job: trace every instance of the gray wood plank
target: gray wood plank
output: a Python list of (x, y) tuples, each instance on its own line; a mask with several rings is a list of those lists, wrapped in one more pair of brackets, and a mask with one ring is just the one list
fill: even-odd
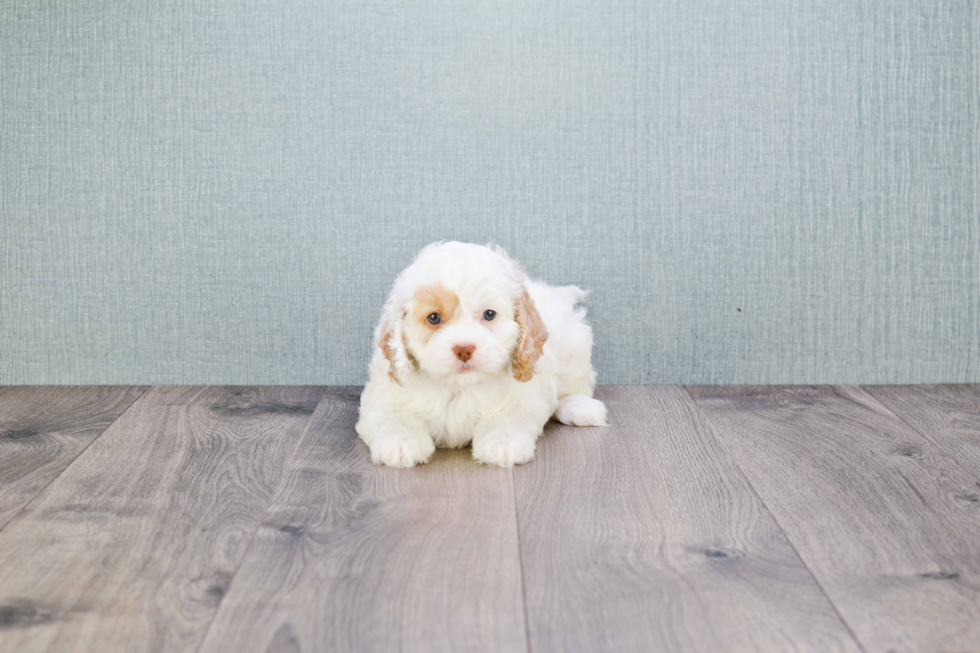
[(714, 436), (704, 418), (682, 387), (601, 387), (597, 394), (609, 407), (610, 427), (595, 429), (549, 425), (533, 463), (515, 469), (522, 556), (532, 651), (643, 651), (707, 651), (798, 652), (859, 651), (859, 647), (764, 506)]
[(95, 386), (9, 386), (0, 388), (0, 530), (31, 500), (56, 477), (145, 391), (147, 387)]
[(371, 466), (367, 449), (353, 432), (358, 410), (358, 389), (325, 397), (213, 623), (201, 651), (404, 651), (524, 651), (525, 635), (512, 475), (510, 470), (475, 465), (468, 450), (438, 451), (429, 464), (406, 470)]
[[(864, 388), (899, 417), (922, 434), (980, 480), (980, 385), (868, 386)], [(980, 502), (980, 484), (973, 491), (960, 497), (964, 501)]]
[(700, 387), (689, 388), (724, 443), (865, 649), (872, 652), (980, 651), (980, 504), (959, 498), (976, 492), (976, 478), (859, 387), (819, 387), (744, 388)]
[(315, 388), (154, 388), (146, 393), (0, 533), (0, 651), (188, 651), (198, 645), (256, 529), (323, 391)]

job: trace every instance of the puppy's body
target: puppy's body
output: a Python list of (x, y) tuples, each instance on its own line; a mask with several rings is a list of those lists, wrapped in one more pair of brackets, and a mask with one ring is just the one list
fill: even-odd
[(499, 250), (453, 242), (429, 245), (398, 278), (376, 333), (377, 349), (370, 365), (370, 380), (363, 393), (357, 431), (370, 449), (373, 462), (406, 467), (427, 461), (436, 447), (461, 447), (473, 442), (473, 455), (479, 462), (508, 466), (532, 459), (536, 441), (552, 414), (566, 424), (593, 426), (605, 424), (605, 406), (592, 397), (596, 376), (591, 364), (592, 334), (583, 309), (575, 306), (586, 294), (576, 286), (554, 287), (525, 279), (518, 266)]

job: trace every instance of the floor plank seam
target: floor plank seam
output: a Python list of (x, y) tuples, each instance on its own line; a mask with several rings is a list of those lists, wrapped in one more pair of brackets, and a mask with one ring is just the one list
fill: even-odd
[(947, 451), (942, 445), (931, 438), (928, 433), (914, 426), (905, 419), (888, 404), (870, 391), (867, 386), (857, 386), (870, 397), (880, 404), (883, 407), (897, 420), (919, 435), (939, 452), (955, 464), (968, 475), (972, 476), (975, 473), (969, 468), (964, 466), (956, 456), (952, 455), (946, 456)]
[(145, 386), (142, 392), (111, 422), (102, 431), (80, 450), (76, 456), (61, 470), (41, 488), (34, 495), (34, 496), (17, 511), (12, 518), (0, 527), (0, 533), (11, 524), (17, 522), (23, 513), (46, 491), (49, 486), (57, 480), (85, 454), (85, 452), (138, 403), (154, 386)]
[(524, 570), (522, 546), (519, 514), (518, 499), (516, 485), (516, 474), (513, 468), (511, 470), (513, 495), (514, 497), (514, 513), (518, 558), (521, 581), (521, 591), (525, 630), (525, 649), (528, 653), (532, 653), (529, 624), (528, 605)]
[(233, 573), (226, 589), (214, 609), (212, 616), (195, 649), (195, 653), (199, 652), (205, 643), (221, 609), (222, 604), (234, 585), (235, 578), (242, 567), (254, 542), (256, 535), (261, 528), (284, 483), (288, 471), (293, 463), (301, 445), (307, 436), (314, 417), (323, 402), (327, 400), (329, 395), (324, 393), (311, 414), (295, 447), (283, 469), (283, 472), (275, 489), (271, 495), (268, 503), (251, 536)]
[(751, 480), (742, 469), (737, 460), (731, 452), (713, 423), (701, 407), (687, 385), (683, 387), (695, 407), (704, 419), (713, 436), (731, 461), (734, 467), (745, 480), (750, 489), (770, 516), (804, 567), (809, 573), (814, 582), (820, 590), (859, 649), (865, 653), (869, 653), (866, 648), (842, 614), (833, 600), (826, 591), (822, 583), (801, 554), (787, 532), (757, 490)]

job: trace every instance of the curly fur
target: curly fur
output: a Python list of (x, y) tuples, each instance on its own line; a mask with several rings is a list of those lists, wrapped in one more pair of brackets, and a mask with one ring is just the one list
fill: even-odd
[(548, 331), (527, 290), (524, 288), (515, 302), (515, 320), (519, 327), (519, 337), (512, 364), (515, 379), (522, 382), (527, 382), (533, 377), (534, 365), (543, 353), (544, 346), (549, 337)]
[(458, 447), (471, 444), (476, 461), (504, 466), (526, 462), (533, 457), (537, 438), (550, 417), (571, 425), (596, 426), (605, 424), (605, 405), (592, 397), (596, 376), (591, 364), (592, 333), (580, 304), (586, 293), (575, 286), (554, 287), (527, 279), (520, 267), (499, 248), (450, 242), (429, 244), (396, 279), (375, 332), (376, 352), (370, 366), (370, 379), (362, 395), (357, 432), (369, 448), (373, 462), (404, 468), (429, 460), (436, 446)]

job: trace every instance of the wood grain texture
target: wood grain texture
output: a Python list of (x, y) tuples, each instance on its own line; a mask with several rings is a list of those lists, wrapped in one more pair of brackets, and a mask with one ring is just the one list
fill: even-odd
[(525, 632), (512, 475), (510, 470), (475, 465), (468, 450), (438, 451), (431, 463), (405, 471), (370, 465), (368, 450), (357, 438), (353, 428), (359, 410), (357, 389), (325, 396), (204, 642), (202, 652), (231, 651), (423, 651), (525, 651)]
[(56, 477), (145, 391), (147, 387), (98, 386), (55, 387), (51, 386), (19, 386), (15, 387), (0, 387), (0, 528), (4, 527), (30, 500)]
[(300, 388), (151, 388), (0, 534), (0, 651), (188, 651), (199, 643), (311, 417), (322, 389)]
[(594, 429), (549, 425), (534, 463), (515, 470), (523, 563), (532, 651), (686, 651), (859, 651), (856, 643), (767, 511), (713, 435), (703, 417), (682, 387), (602, 387), (597, 396), (608, 404), (611, 423), (608, 428)]
[[(922, 434), (980, 480), (980, 386), (957, 384), (956, 385), (870, 386), (864, 388), (899, 417)], [(980, 485), (971, 492), (962, 496), (963, 500), (980, 502)]]
[(976, 493), (978, 477), (965, 472), (949, 455), (899, 419), (872, 396), (858, 387), (699, 387), (689, 388), (722, 440), (865, 649), (870, 652), (980, 651), (980, 503), (962, 498)]

